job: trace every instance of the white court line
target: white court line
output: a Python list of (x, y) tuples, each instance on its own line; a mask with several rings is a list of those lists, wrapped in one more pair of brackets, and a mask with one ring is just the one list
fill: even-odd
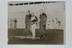
[[(13, 37), (21, 39), (27, 39), (25, 38), (29, 39), (32, 39), (34, 37), (28, 36), (10, 36), (8, 37)], [(40, 39), (40, 37), (36, 37), (35, 39)]]

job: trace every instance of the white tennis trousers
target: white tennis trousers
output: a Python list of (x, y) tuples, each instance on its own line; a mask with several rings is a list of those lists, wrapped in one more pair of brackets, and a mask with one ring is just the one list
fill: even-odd
[(35, 39), (36, 33), (35, 34), (36, 24), (32, 24), (34, 25), (31, 25), (31, 29), (32, 35), (32, 39)]

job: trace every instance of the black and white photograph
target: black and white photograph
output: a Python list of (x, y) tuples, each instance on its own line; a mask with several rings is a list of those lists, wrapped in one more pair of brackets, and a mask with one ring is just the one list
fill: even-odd
[(34, 2), (30, 1), (26, 2), (28, 1), (9, 1), (8, 4), (8, 44), (41, 44), (56, 45), (63, 45), (64, 43), (64, 39), (65, 25), (65, 2), (63, 1), (32, 1)]

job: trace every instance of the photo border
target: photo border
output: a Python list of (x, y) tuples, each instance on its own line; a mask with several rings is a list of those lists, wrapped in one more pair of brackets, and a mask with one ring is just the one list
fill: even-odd
[[(66, 33), (64, 33), (64, 35), (65, 37), (64, 37), (65, 42), (64, 45), (26, 45), (24, 44), (24, 45), (21, 44), (21, 45), (8, 45), (8, 2), (9, 0), (2, 0), (0, 2), (1, 7), (0, 7), (1, 9), (0, 9), (0, 23), (1, 25), (0, 25), (0, 37), (1, 39), (0, 39), (0, 48), (24, 48), (25, 46), (26, 48), (71, 48), (72, 47), (71, 44), (72, 44), (71, 33), (72, 30), (71, 30), (71, 27), (72, 27), (71, 23), (72, 24), (71, 22), (72, 19), (71, 18), (72, 18), (72, 13), (71, 13), (72, 11), (71, 10), (72, 9), (71, 5), (72, 6), (72, 4), (71, 3), (72, 1), (71, 0), (65, 0), (65, 16), (66, 16), (66, 30), (65, 31), (66, 31)], [(52, 0), (52, 1), (64, 1), (64, 0)], [(47, 1), (47, 0), (39, 0), (39, 1)], [(34, 1), (34, 0), (29, 0), (29, 1)], [(38, 0), (35, 0), (35, 1), (38, 1)], [(22, 0), (20, 0), (21, 2)], [(19, 1), (19, 0), (16, 1)], [(25, 0), (22, 1), (25, 1)], [(11, 0), (10, 0), (11, 1)], [(27, 0), (28, 1), (28, 0)], [(49, 1), (49, 0), (48, 0)], [(50, 1), (51, 1), (51, 0)]]

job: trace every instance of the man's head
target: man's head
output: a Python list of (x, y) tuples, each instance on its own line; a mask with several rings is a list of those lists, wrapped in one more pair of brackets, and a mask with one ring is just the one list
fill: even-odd
[(28, 10), (29, 15), (30, 14), (30, 10)]
[(34, 12), (31, 13), (33, 18), (34, 15), (35, 16)]

